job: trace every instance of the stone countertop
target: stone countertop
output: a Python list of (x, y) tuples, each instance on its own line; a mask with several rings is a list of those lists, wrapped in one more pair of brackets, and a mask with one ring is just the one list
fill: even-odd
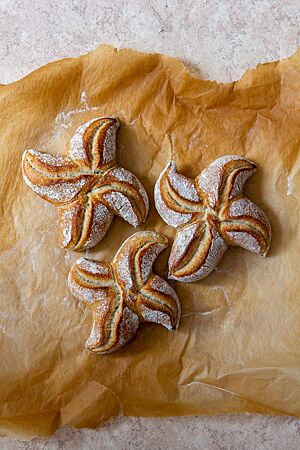
[[(125, 0), (64, 0), (0, 0), (0, 83), (8, 83), (18, 79), (34, 69), (50, 61), (70, 56), (76, 56), (89, 51), (101, 43), (108, 43), (118, 47), (131, 47), (148, 52), (160, 52), (176, 56), (183, 60), (192, 72), (204, 78), (225, 82), (240, 78), (246, 69), (254, 67), (260, 62), (272, 61), (291, 55), (300, 43), (300, 0), (294, 0)], [(300, 448), (300, 421), (290, 417), (267, 417), (246, 414), (229, 416), (164, 418), (118, 418), (111, 421), (98, 430), (83, 430), (61, 429), (51, 438), (40, 438), (27, 442), (13, 441), (7, 438), (0, 439), (0, 448), (9, 450), (58, 449), (113, 450), (148, 449), (181, 450), (250, 449), (295, 450)]]

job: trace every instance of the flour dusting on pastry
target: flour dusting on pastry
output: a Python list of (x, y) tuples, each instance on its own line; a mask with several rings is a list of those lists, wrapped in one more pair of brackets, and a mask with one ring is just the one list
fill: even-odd
[(154, 196), (157, 211), (166, 223), (176, 228), (176, 234), (169, 260), (169, 278), (184, 282), (193, 282), (208, 276), (217, 266), (228, 246), (239, 246), (262, 256), (266, 255), (270, 246), (271, 238), (271, 227), (268, 219), (264, 212), (243, 194), (243, 188), (246, 181), (256, 170), (256, 165), (247, 159), (236, 155), (228, 155), (217, 159), (194, 180), (177, 173), (175, 162), (170, 162), (160, 176), (155, 185)]
[(81, 257), (72, 267), (69, 274), (68, 282), (69, 288), (73, 295), (90, 309), (92, 314), (92, 329), (86, 344), (87, 349), (94, 353), (104, 354), (114, 352), (127, 343), (135, 334), (141, 322), (151, 322), (159, 324), (170, 330), (175, 330), (179, 323), (181, 312), (180, 303), (176, 293), (170, 284), (151, 270), (156, 257), (169, 245), (166, 237), (158, 233), (150, 231), (144, 231), (133, 234), (121, 246), (111, 264), (104, 263)]
[(67, 156), (56, 156), (31, 149), (24, 152), (22, 162), (23, 178), (27, 185), (37, 194), (47, 201), (58, 206), (58, 220), (60, 228), (59, 244), (62, 248), (79, 251), (95, 246), (105, 236), (114, 215), (118, 215), (130, 224), (136, 227), (145, 221), (149, 208), (148, 196), (143, 186), (134, 174), (116, 164), (116, 136), (120, 124), (117, 118), (104, 117), (92, 119), (79, 127), (71, 140)]

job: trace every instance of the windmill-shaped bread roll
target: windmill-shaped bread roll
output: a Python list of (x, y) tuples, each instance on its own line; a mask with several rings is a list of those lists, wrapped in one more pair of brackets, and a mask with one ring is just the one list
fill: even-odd
[(247, 159), (236, 155), (228, 155), (217, 159), (195, 179), (188, 178), (178, 173), (175, 162), (171, 161), (164, 170), (157, 181), (155, 187), (155, 204), (158, 212), (166, 223), (176, 228), (176, 234), (169, 260), (169, 278), (184, 282), (193, 282), (206, 277), (214, 270), (229, 245), (234, 246), (239, 246), (262, 256), (267, 254), (271, 240), (271, 228), (268, 218), (262, 210), (243, 194), (243, 188), (246, 181), (256, 170), (255, 164)]
[(95, 246), (105, 235), (115, 214), (135, 227), (144, 222), (147, 216), (149, 205), (147, 193), (138, 179), (132, 173), (116, 164), (116, 138), (120, 120), (113, 118), (106, 117), (93, 119), (79, 127), (71, 140), (67, 156), (55, 156), (32, 149), (24, 151), (22, 165), (24, 180), (31, 189), (45, 200), (58, 206), (59, 238), (59, 244), (62, 248), (79, 251)]
[(70, 270), (68, 281), (69, 287), (73, 295), (91, 310), (93, 323), (91, 333), (86, 343), (87, 349), (94, 353), (109, 353), (117, 350), (128, 342), (135, 334), (141, 322), (151, 322), (159, 324), (170, 330), (176, 330), (180, 317), (180, 304), (176, 293), (169, 283), (159, 276), (152, 272), (152, 267), (156, 257), (169, 245), (166, 236), (150, 231), (137, 232), (128, 238), (120, 248), (111, 264), (95, 261), (85, 258), (79, 259)]

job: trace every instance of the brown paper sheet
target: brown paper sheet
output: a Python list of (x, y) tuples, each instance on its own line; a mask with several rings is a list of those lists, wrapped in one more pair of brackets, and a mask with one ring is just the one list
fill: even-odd
[[(68, 59), (48, 65), (17, 82), (0, 88), (0, 247), (0, 328), (1, 336), (0, 433), (15, 436), (29, 436), (52, 433), (59, 426), (96, 427), (114, 415), (157, 416), (247, 412), (300, 415), (300, 300), (299, 296), (300, 104), (300, 50), (289, 59), (259, 66), (234, 83), (221, 84), (192, 77), (180, 61), (161, 55), (152, 55), (102, 46), (91, 53), (76, 59)], [(172, 154), (183, 174), (194, 177), (215, 158), (228, 153), (245, 155), (257, 163), (260, 170), (247, 182), (246, 194), (266, 211), (272, 224), (273, 240), (269, 256), (265, 259), (239, 248), (229, 248), (214, 274), (202, 281), (192, 284), (173, 283), (182, 302), (183, 313), (179, 331), (171, 333), (156, 325), (142, 325), (134, 339), (122, 350), (107, 356), (92, 355), (83, 348), (89, 334), (91, 319), (89, 311), (79, 305), (68, 290), (66, 280), (70, 266), (81, 254), (62, 251), (56, 243), (56, 208), (41, 199), (28, 189), (21, 177), (21, 156), (24, 148), (35, 148), (54, 153), (62, 153), (76, 127), (91, 118), (102, 115), (117, 115), (122, 122), (118, 140), (118, 161), (142, 180), (150, 196), (151, 210), (144, 228), (164, 233), (172, 240), (176, 231), (164, 223), (156, 212), (153, 203), (153, 189), (156, 179)], [(87, 254), (110, 262), (121, 243), (136, 230), (115, 217), (105, 239)], [(157, 261), (155, 271), (166, 277), (167, 251)]]

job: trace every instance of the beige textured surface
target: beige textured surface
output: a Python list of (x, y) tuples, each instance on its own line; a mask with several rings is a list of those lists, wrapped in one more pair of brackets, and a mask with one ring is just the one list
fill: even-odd
[[(17, 79), (35, 68), (49, 61), (86, 52), (103, 41), (121, 47), (128, 46), (147, 51), (158, 51), (178, 56), (192, 66), (202, 77), (225, 81), (239, 78), (245, 69), (253, 67), (259, 62), (270, 61), (287, 56), (294, 52), (299, 42), (300, 1), (296, 0), (288, 1), (251, 0), (191, 1), (126, 1), (121, 0), (99, 1), (64, 1), (52, 0), (51, 5), (45, 0), (28, 1), (0, 0), (0, 83), (6, 83)], [(191, 418), (150, 419), (120, 419), (113, 421), (98, 431), (86, 430), (60, 430), (53, 438), (35, 440), (29, 443), (16, 443), (4, 438), (0, 442), (0, 449), (56, 449), (60, 448), (71, 449), (133, 449), (163, 448), (184, 449), (298, 449), (300, 440), (300, 422), (292, 418), (272, 418), (246, 415)]]

